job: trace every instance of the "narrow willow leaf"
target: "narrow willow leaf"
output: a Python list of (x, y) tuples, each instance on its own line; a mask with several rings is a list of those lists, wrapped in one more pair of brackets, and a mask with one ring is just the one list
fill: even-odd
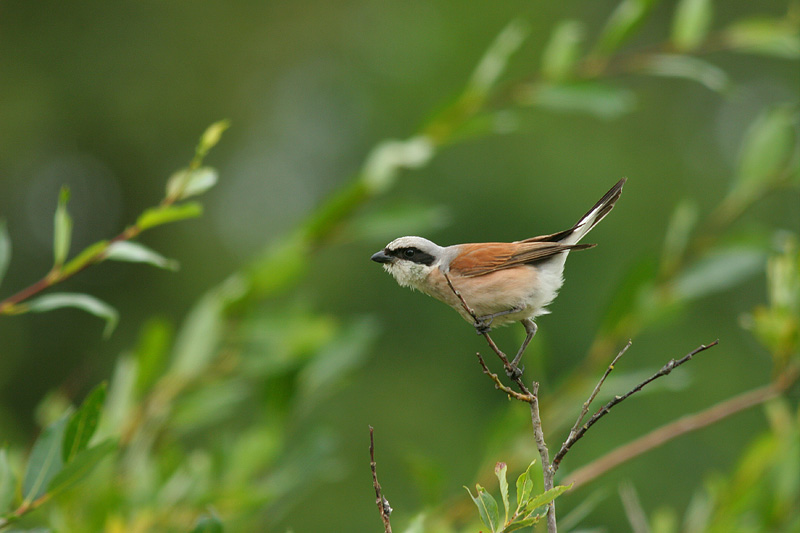
[(709, 89), (716, 92), (722, 92), (730, 88), (730, 80), (727, 74), (720, 68), (708, 62), (691, 56), (663, 54), (650, 56), (647, 61), (642, 67), (642, 71), (651, 75), (686, 79), (700, 83)]
[(203, 133), (196, 149), (196, 154), (195, 159), (199, 165), (207, 154), (220, 140), (222, 135), (231, 125), (230, 120), (221, 120), (210, 125)]
[(148, 209), (139, 216), (137, 220), (137, 226), (142, 230), (165, 224), (190, 218), (196, 218), (202, 214), (202, 207), (199, 203), (193, 202), (189, 202), (178, 205), (169, 205), (156, 207)]
[(175, 260), (166, 258), (153, 250), (139, 243), (128, 241), (118, 241), (109, 245), (107, 250), (104, 255), (106, 259), (129, 262), (137, 262), (146, 263), (160, 268), (174, 271), (178, 269), (180, 264)]
[(107, 439), (90, 448), (83, 449), (51, 479), (47, 485), (47, 491), (54, 496), (70, 487), (88, 475), (97, 465), (104, 458), (114, 451), (117, 447), (117, 443), (115, 439)]
[(221, 120), (210, 125), (204, 132), (198, 146), (198, 150), (206, 151), (207, 152), (217, 144), (221, 138), (222, 133), (229, 128), (231, 124), (229, 120)]
[(144, 392), (159, 378), (164, 367), (174, 333), (171, 323), (167, 319), (148, 319), (142, 329), (134, 352), (137, 360), (139, 369), (136, 378), (136, 390)]
[(205, 294), (190, 311), (176, 336), (173, 353), (172, 372), (183, 378), (192, 378), (203, 372), (216, 354), (223, 329), (223, 314), (227, 305), (241, 295), (244, 288), (242, 282), (237, 277), (232, 277), (222, 284)]
[(800, 36), (793, 25), (782, 20), (776, 19), (753, 18), (736, 22), (727, 28), (723, 34), (723, 42), (728, 46), (746, 52), (789, 59), (795, 59), (800, 58)]
[(509, 509), (509, 493), (508, 489), (509, 487), (507, 479), (507, 464), (502, 462), (498, 462), (495, 467), (495, 474), (498, 479), (500, 488), (502, 501), (504, 506), (504, 518), (502, 523), (504, 524), (508, 521)]
[(0, 220), (0, 285), (1, 285), (11, 259), (11, 242), (8, 233), (5, 221)]
[(429, 233), (446, 226), (451, 219), (449, 211), (442, 206), (416, 205), (405, 204), (385, 207), (379, 210), (366, 212), (354, 219), (348, 226), (348, 239), (370, 241), (388, 241), (394, 238), (401, 230), (413, 235), (419, 235)]
[(713, 17), (713, 5), (711, 0), (679, 0), (673, 20), (671, 39), (674, 46), (680, 51), (692, 51), (705, 39)]
[(103, 407), (106, 395), (106, 383), (104, 382), (94, 388), (87, 396), (78, 410), (72, 414), (66, 429), (62, 445), (62, 459), (65, 464), (70, 462), (75, 456), (86, 448), (97, 427)]
[(573, 486), (572, 484), (564, 486), (564, 485), (557, 486), (536, 496), (528, 501), (526, 507), (526, 511), (530, 512), (539, 507), (547, 505)]
[(23, 506), (30, 504), (44, 494), (51, 479), (59, 473), (63, 467), (62, 456), (62, 440), (70, 414), (65, 414), (55, 422), (46, 427), (36, 441), (31, 452), (22, 484)]
[(176, 172), (168, 179), (166, 189), (166, 197), (172, 200), (183, 200), (190, 197), (202, 194), (215, 185), (218, 180), (218, 174), (216, 170), (210, 167), (201, 167), (194, 169), (182, 169)]
[(104, 241), (99, 241), (87, 247), (65, 265), (62, 269), (62, 275), (67, 276), (76, 272), (87, 265), (89, 262), (98, 260), (101, 257), (102, 253), (108, 245), (108, 241), (102, 240)]
[(699, 216), (699, 209), (697, 203), (692, 200), (683, 200), (677, 204), (668, 222), (661, 260), (661, 272), (667, 274), (672, 273), (680, 263), (684, 256), (691, 234), (695, 227)]
[(643, 22), (657, 0), (622, 0), (609, 18), (596, 45), (596, 51), (602, 55), (609, 55), (615, 51), (629, 38)]
[(54, 218), (54, 265), (60, 269), (66, 259), (70, 248), (73, 222), (67, 210), (67, 206), (70, 196), (70, 192), (68, 187), (64, 186), (60, 190), (58, 202)]
[(307, 363), (296, 379), (297, 395), (305, 404), (320, 404), (320, 398), (332, 392), (337, 384), (346, 376), (350, 374), (366, 360), (377, 337), (379, 330), (376, 321), (369, 319), (362, 319), (343, 329), (320, 350), (317, 356)]
[(494, 533), (500, 531), (501, 526), (497, 502), (482, 486), (476, 485), (477, 496), (473, 496), (470, 490), (466, 486), (465, 488), (478, 509), (480, 517), (484, 524)]
[(9, 463), (7, 449), (0, 449), (0, 515), (6, 512), (11, 506), (13, 502), (16, 490), (16, 479)]
[(519, 476), (516, 482), (516, 487), (517, 509), (521, 510), (529, 498), (533, 488), (533, 482), (531, 476), (531, 470), (537, 461), (533, 460), (524, 473)]
[(529, 24), (520, 18), (511, 22), (501, 31), (487, 50), (473, 72), (467, 87), (467, 91), (473, 91), (479, 94), (486, 94), (495, 84), (505, 69), (510, 58), (519, 48), (529, 33)]
[(677, 297), (686, 300), (692, 300), (729, 289), (735, 286), (764, 269), (766, 261), (765, 252), (759, 249), (737, 247), (717, 251), (701, 259), (684, 270), (674, 283), (673, 289)]
[(429, 138), (422, 136), (416, 136), (403, 141), (399, 140), (387, 140), (380, 143), (373, 148), (367, 157), (361, 172), (361, 178), (362, 182), (370, 192), (379, 193), (384, 192), (393, 185), (400, 170), (418, 168), (426, 164), (434, 156), (434, 147)]
[(515, 521), (507, 526), (502, 530), (502, 533), (508, 533), (534, 525), (538, 523), (545, 515), (545, 513), (537, 515), (529, 516)]
[(552, 84), (541, 84), (531, 87), (529, 91), (520, 93), (519, 97), (522, 104), (534, 105), (562, 112), (572, 112), (587, 113), (603, 119), (614, 119), (634, 110), (636, 103), (636, 99), (634, 93), (628, 89), (622, 88), (596, 81)]
[(775, 181), (779, 172), (784, 169), (792, 155), (795, 144), (795, 126), (797, 115), (792, 106), (786, 105), (766, 110), (758, 117), (746, 132), (740, 152), (739, 168), (733, 186), (733, 194), (745, 196), (755, 193)]
[(575, 20), (566, 20), (561, 22), (556, 26), (542, 55), (542, 72), (545, 78), (555, 81), (561, 81), (569, 77), (573, 72), (575, 66), (581, 55), (581, 45), (585, 37), (586, 31), (582, 22)]
[(106, 303), (90, 295), (79, 293), (54, 293), (42, 296), (28, 302), (24, 307), (27, 311), (40, 313), (67, 307), (71, 307), (80, 309), (105, 320), (106, 324), (103, 335), (107, 338), (114, 330), (118, 321), (118, 312), (112, 307)]
[(224, 529), (221, 520), (215, 515), (204, 515), (199, 517), (194, 527), (191, 531), (191, 533), (223, 533)]

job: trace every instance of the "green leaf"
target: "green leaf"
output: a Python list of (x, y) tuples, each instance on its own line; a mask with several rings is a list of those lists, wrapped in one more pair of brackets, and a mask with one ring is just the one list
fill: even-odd
[(547, 505), (573, 486), (572, 484), (564, 486), (564, 485), (557, 486), (536, 496), (528, 501), (526, 507), (526, 512), (530, 512), (539, 507)]
[(540, 521), (546, 514), (536, 515), (530, 516), (516, 520), (507, 526), (502, 530), (502, 533), (508, 533), (534, 525)]
[(609, 18), (596, 45), (596, 51), (602, 55), (609, 55), (615, 51), (629, 38), (643, 22), (656, 2), (655, 0), (622, 0)]
[(178, 205), (164, 205), (148, 209), (139, 216), (136, 224), (142, 230), (169, 223), (186, 219), (199, 217), (202, 213), (202, 207), (199, 203), (193, 202), (188, 202)]
[(766, 260), (765, 253), (759, 249), (735, 247), (714, 252), (699, 260), (685, 269), (675, 281), (673, 289), (678, 298), (689, 300), (695, 299), (726, 290), (735, 286), (764, 269)]
[(526, 92), (521, 92), (519, 96), (521, 104), (535, 105), (557, 111), (586, 113), (604, 119), (614, 119), (634, 110), (636, 103), (636, 99), (634, 93), (628, 89), (619, 87), (596, 81), (553, 84), (538, 84), (532, 87)]
[(322, 396), (333, 392), (335, 385), (362, 363), (367, 357), (378, 332), (377, 323), (371, 319), (363, 319), (356, 322), (345, 329), (323, 347), (319, 353), (304, 367), (297, 379), (298, 394), (305, 403), (319, 403)]
[(677, 50), (685, 52), (693, 50), (702, 43), (708, 32), (713, 16), (713, 5), (711, 0), (679, 0), (673, 20), (671, 39)]
[(476, 486), (477, 496), (473, 496), (470, 490), (466, 487), (464, 487), (468, 492), (473, 501), (478, 508), (482, 522), (494, 533), (500, 531), (501, 526), (497, 502), (483, 487), (478, 484)]
[(386, 242), (394, 238), (402, 230), (403, 234), (420, 235), (446, 226), (451, 218), (448, 210), (441, 206), (413, 205), (405, 204), (382, 208), (378, 211), (366, 212), (354, 219), (348, 227), (347, 236), (348, 240)]
[(63, 466), (61, 449), (63, 437), (70, 414), (67, 413), (44, 429), (34, 444), (28, 462), (22, 485), (23, 506), (27, 506), (44, 494), (51, 479), (59, 473)]
[(24, 309), (28, 311), (38, 313), (45, 312), (66, 307), (71, 307), (80, 309), (107, 321), (103, 334), (106, 338), (110, 336), (116, 326), (119, 317), (117, 312), (114, 308), (102, 301), (90, 295), (79, 293), (53, 293), (47, 295), (41, 296), (26, 303)]
[(198, 166), (207, 154), (219, 141), (222, 135), (231, 125), (230, 120), (221, 120), (210, 125), (203, 133), (196, 149), (195, 160)]
[(174, 333), (171, 323), (162, 319), (149, 319), (143, 327), (136, 346), (135, 353), (138, 364), (138, 370), (136, 378), (136, 391), (145, 391), (157, 380), (164, 367)]
[(218, 346), (221, 338), (223, 325), (223, 313), (228, 303), (241, 295), (244, 289), (243, 284), (238, 278), (232, 277), (219, 286), (206, 293), (190, 311), (176, 337), (173, 356), (172, 369), (178, 376), (185, 378), (192, 378), (202, 373), (217, 353)]
[(506, 463), (498, 462), (495, 467), (495, 474), (498, 480), (505, 512), (503, 521), (503, 525), (508, 521), (509, 509), (508, 480), (507, 482), (507, 467)]
[(13, 502), (16, 490), (16, 480), (8, 460), (7, 450), (4, 448), (0, 450), (0, 515), (9, 510)]
[(105, 240), (99, 241), (87, 247), (65, 265), (63, 267), (61, 271), (63, 276), (71, 275), (85, 266), (91, 261), (98, 260), (101, 254), (108, 245), (108, 241)]
[(223, 533), (224, 529), (221, 520), (216, 515), (212, 514), (213, 515), (204, 515), (199, 517), (194, 527), (191, 531), (191, 533)]
[(87, 396), (78, 410), (72, 414), (66, 429), (62, 445), (62, 459), (65, 464), (70, 462), (75, 456), (86, 448), (97, 427), (106, 396), (106, 383), (104, 382), (94, 388)]
[(107, 456), (117, 448), (117, 441), (114, 439), (107, 439), (92, 447), (84, 449), (74, 456), (71, 461), (67, 464), (51, 479), (47, 485), (47, 491), (54, 496), (70, 487), (85, 477)]
[(800, 36), (795, 28), (791, 23), (778, 19), (753, 18), (736, 22), (727, 28), (723, 34), (723, 41), (727, 46), (747, 52), (789, 59), (795, 59), (800, 58)]
[(733, 186), (732, 193), (743, 198), (755, 193), (774, 182), (778, 177), (779, 172), (785, 168), (793, 153), (796, 138), (795, 125), (797, 114), (792, 105), (776, 106), (761, 113), (746, 132), (740, 152), (739, 168)]
[(643, 72), (652, 75), (666, 77), (681, 78), (697, 82), (716, 92), (722, 92), (730, 88), (730, 80), (727, 74), (720, 68), (708, 62), (691, 56), (663, 54), (650, 56), (642, 68)]
[(67, 210), (67, 206), (70, 196), (70, 192), (68, 187), (64, 186), (60, 190), (58, 202), (54, 218), (54, 266), (59, 269), (66, 259), (70, 248), (73, 222)]
[(526, 470), (518, 478), (516, 482), (516, 487), (517, 509), (520, 510), (523, 508), (524, 504), (528, 500), (533, 489), (533, 482), (531, 476), (531, 470), (537, 461), (533, 460)]
[(683, 259), (691, 234), (695, 227), (699, 216), (699, 209), (697, 203), (692, 200), (683, 200), (677, 204), (668, 222), (661, 260), (661, 272), (668, 275), (674, 272)]
[(120, 261), (146, 263), (161, 268), (174, 271), (178, 269), (180, 264), (175, 260), (166, 258), (153, 250), (141, 244), (129, 241), (118, 241), (109, 245), (107, 250), (104, 255), (105, 259)]
[(510, 57), (518, 50), (530, 31), (528, 23), (521, 19), (516, 19), (507, 24), (487, 50), (473, 72), (467, 87), (467, 92), (474, 92), (480, 95), (485, 95), (496, 83), (505, 68)]
[(545, 78), (554, 81), (562, 81), (572, 74), (575, 66), (581, 55), (581, 46), (586, 34), (584, 23), (576, 20), (566, 20), (560, 22), (554, 29), (549, 41), (544, 50), (542, 57), (542, 72)]
[(202, 194), (214, 186), (218, 180), (218, 174), (216, 170), (210, 167), (202, 167), (194, 169), (188, 168), (177, 171), (168, 179), (166, 189), (166, 197), (172, 201), (179, 200), (183, 200), (190, 197)]
[(11, 256), (11, 242), (8, 233), (5, 221), (0, 220), (0, 286), (2, 282), (10, 262)]

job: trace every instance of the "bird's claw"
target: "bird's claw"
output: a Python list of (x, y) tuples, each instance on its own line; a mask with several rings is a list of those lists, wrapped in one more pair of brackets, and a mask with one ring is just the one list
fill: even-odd
[(482, 335), (487, 333), (491, 330), (491, 326), (493, 319), (492, 317), (478, 317), (475, 321), (474, 326), (478, 335)]
[(506, 375), (511, 379), (515, 380), (523, 376), (524, 369), (524, 365), (512, 365), (505, 368)]

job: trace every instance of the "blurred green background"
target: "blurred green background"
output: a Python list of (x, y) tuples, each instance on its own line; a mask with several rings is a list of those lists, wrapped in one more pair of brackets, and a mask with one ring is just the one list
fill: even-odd
[[(111, 339), (103, 340), (99, 320), (75, 310), (0, 318), (0, 444), (30, 445), (37, 431), (35, 407), (54, 388), (74, 401), (111, 374), (118, 356), (135, 345), (143, 324), (154, 315), (177, 327), (196, 300), (297, 225), (360, 168), (370, 149), (383, 139), (408, 137), (459, 93), (485, 49), (512, 18), (525, 19), (531, 31), (503, 77), (522, 80), (538, 70), (543, 48), (558, 20), (581, 19), (590, 37), (598, 35), (616, 1), (392, 2), (87, 2), (3, 2), (0, 20), (0, 216), (6, 220), (15, 252), (0, 297), (33, 283), (51, 267), (52, 214), (61, 184), (72, 187), (73, 251), (114, 234), (162, 197), (164, 180), (191, 157), (196, 138), (211, 121), (228, 117), (233, 125), (207, 160), (220, 171), (220, 183), (202, 199), (207, 210), (202, 218), (153, 230), (140, 241), (182, 263), (178, 273), (125, 264), (102, 264), (64, 284), (63, 290), (91, 293), (117, 307), (122, 319)], [(800, 72), (796, 59), (713, 52), (706, 58), (726, 71), (732, 83), (722, 95), (690, 80), (624, 75), (615, 81), (628, 89), (625, 112), (613, 117), (529, 107), (507, 116), (507, 131), (444, 146), (426, 167), (402, 172), (392, 190), (361, 208), (359, 222), (341, 227), (329, 242), (315, 250), (302, 284), (258, 304), (273, 317), (308, 309), (342, 323), (360, 319), (376, 334), (363, 359), (291, 428), (294, 435), (323, 431), (334, 452), (314, 482), (298, 487), (293, 499), (266, 521), (275, 531), (379, 531), (368, 465), (368, 423), (375, 427), (381, 481), (402, 526), (421, 507), (448, 498), (464, 506), (463, 484), (472, 486), (501, 455), (493, 455), (510, 419), (524, 419), (525, 407), (508, 402), (481, 373), (473, 355), (486, 345), (458, 315), (432, 299), (401, 289), (368, 257), (397, 235), (421, 233), (441, 244), (490, 240), (514, 240), (568, 228), (622, 175), (630, 178), (618, 206), (588, 238), (599, 247), (569, 256), (564, 287), (525, 357), (528, 376), (551, 388), (583, 360), (613, 296), (638, 258), (659, 252), (674, 204), (687, 197), (697, 202), (702, 217), (727, 193), (745, 131), (766, 106), (799, 100)], [(661, 424), (770, 380), (770, 357), (739, 324), (740, 317), (766, 298), (763, 271), (729, 290), (700, 300), (638, 335), (621, 365), (628, 371), (648, 371), (719, 337), (721, 345), (680, 370), (658, 391), (622, 405), (570, 453), (563, 467), (571, 470)], [(596, 491), (606, 499), (585, 523), (617, 531), (627, 527), (615, 486), (632, 480), (647, 512), (666, 504), (682, 510), (710, 473), (729, 470), (751, 436), (767, 425), (756, 409), (669, 444), (610, 473), (604, 480), (558, 499), (565, 512)], [(742, 233), (774, 227), (800, 231), (800, 198), (796, 189), (767, 195), (735, 223)], [(714, 28), (748, 15), (785, 16), (786, 1), (718, 1)], [(645, 49), (667, 38), (675, 3), (661, 1), (628, 46)], [(494, 338), (511, 353), (521, 338), (521, 327), (501, 329)], [(281, 394), (264, 391), (262, 401), (281, 401)]]

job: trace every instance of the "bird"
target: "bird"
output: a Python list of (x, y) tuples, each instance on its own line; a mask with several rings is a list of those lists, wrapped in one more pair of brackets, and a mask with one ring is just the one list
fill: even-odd
[[(488, 333), (493, 328), (519, 322), (524, 326), (526, 337), (506, 372), (511, 377), (519, 377), (522, 372), (519, 367), (520, 358), (538, 329), (534, 319), (549, 312), (547, 307), (555, 298), (564, 281), (563, 274), (566, 259), (570, 251), (590, 248), (597, 245), (578, 242), (611, 211), (621, 194), (626, 178), (622, 178), (571, 228), (555, 233), (512, 242), (494, 242), (458, 244), (442, 247), (425, 238), (417, 236), (406, 236), (395, 239), (371, 256), (371, 260), (381, 264), (401, 286), (417, 290), (451, 306), (466, 320), (473, 324), (478, 334)], [(471, 313), (463, 306), (462, 299), (471, 309)]]

